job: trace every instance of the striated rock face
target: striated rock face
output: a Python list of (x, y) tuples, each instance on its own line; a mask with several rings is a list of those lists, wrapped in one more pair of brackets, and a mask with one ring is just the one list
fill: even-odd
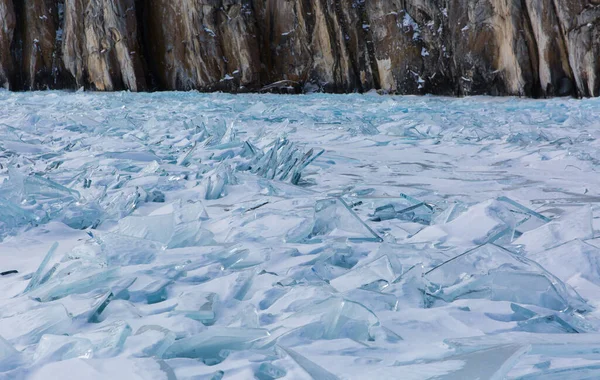
[(293, 91), (361, 92), (375, 89), (390, 93), (462, 95), (477, 94), (535, 96), (600, 96), (600, 0), (210, 0), (0, 0), (0, 86), (16, 90), (83, 87), (102, 91), (189, 90), (242, 92), (249, 91)]
[(8, 89), (10, 88), (10, 82), (14, 75), (14, 67), (11, 55), (11, 45), (13, 40), (16, 23), (14, 8), (11, 0), (0, 0), (0, 85)]
[(126, 89), (133, 91), (146, 90), (145, 72), (142, 59), (143, 55), (139, 42), (137, 17), (135, 0), (64, 0), (63, 54), (63, 61), (66, 69), (74, 79), (78, 86), (85, 86), (97, 90), (108, 91)]

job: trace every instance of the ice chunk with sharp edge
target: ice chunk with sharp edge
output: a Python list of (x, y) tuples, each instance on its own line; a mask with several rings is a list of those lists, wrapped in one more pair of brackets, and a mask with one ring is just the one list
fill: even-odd
[(53, 305), (41, 306), (0, 319), (0, 335), (12, 342), (26, 344), (32, 344), (38, 342), (42, 335), (47, 334), (64, 334), (70, 330), (72, 323), (71, 319), (63, 305)]
[(86, 294), (77, 294), (71, 295), (61, 298), (59, 302), (65, 307), (69, 315), (75, 320), (82, 320), (88, 322), (95, 322), (104, 309), (108, 306), (113, 296), (111, 291), (104, 289), (95, 289), (91, 292)]
[(368, 220), (372, 222), (379, 222), (392, 219), (396, 219), (428, 225), (431, 224), (435, 212), (432, 206), (405, 194), (401, 193), (399, 197), (393, 198), (360, 197), (350, 196), (343, 197), (347, 204), (364, 220)]
[(124, 321), (115, 321), (115, 322), (107, 324), (91, 331), (75, 334), (74, 337), (87, 339), (91, 342), (94, 353), (94, 357), (108, 357), (116, 355), (122, 350), (127, 338), (131, 335), (132, 331), (131, 327)]
[(101, 209), (99, 205), (93, 202), (82, 204), (76, 202), (71, 204), (65, 209), (61, 218), (61, 221), (72, 228), (82, 230), (88, 228), (96, 229), (105, 218), (105, 212)]
[(299, 326), (303, 326), (299, 330), (303, 335), (312, 339), (330, 339), (349, 338), (358, 341), (367, 341), (372, 339), (371, 332), (372, 328), (379, 325), (379, 320), (375, 314), (363, 305), (343, 298), (335, 297), (331, 297), (325, 300), (303, 308), (302, 311), (295, 313), (276, 324), (278, 334), (275, 338), (279, 335), (285, 334), (296, 329)]
[(301, 367), (314, 379), (325, 380), (340, 380), (337, 376), (328, 371), (290, 348), (279, 346), (285, 352)]
[(332, 238), (341, 237), (346, 238), (350, 241), (358, 242), (365, 241), (380, 242), (383, 240), (355, 214), (341, 198), (331, 198), (318, 201), (315, 206), (315, 213), (311, 231), (305, 238), (309, 240), (323, 236), (327, 236)]
[(362, 305), (375, 312), (385, 310), (396, 311), (398, 306), (398, 299), (394, 294), (384, 293), (378, 291), (361, 289), (356, 289), (348, 291), (344, 295), (345, 298), (351, 301)]
[(39, 223), (43, 222), (43, 220), (30, 211), (21, 208), (12, 202), (0, 196), (0, 242), (3, 237), (12, 233), (14, 229), (28, 225), (36, 225)]
[(259, 380), (272, 380), (280, 378), (286, 376), (287, 372), (283, 369), (270, 363), (262, 363), (259, 367), (254, 373), (255, 377)]
[(205, 325), (212, 325), (216, 320), (216, 310), (218, 303), (218, 295), (214, 293), (211, 293), (192, 291), (181, 293), (177, 299), (177, 305), (172, 313), (177, 314), (182, 314), (189, 318), (200, 321)]
[(167, 299), (167, 287), (172, 284), (172, 280), (168, 278), (162, 278), (145, 274), (139, 274), (134, 282), (127, 290), (128, 293), (132, 302), (145, 302), (149, 304), (159, 303)]
[(227, 194), (226, 189), (227, 185), (233, 185), (237, 184), (237, 178), (236, 178), (232, 168), (228, 166), (221, 166), (215, 170), (215, 173), (207, 177), (206, 182), (205, 200), (215, 200), (221, 198)]
[(206, 363), (217, 363), (223, 360), (224, 351), (229, 350), (242, 350), (250, 348), (253, 344), (259, 340), (269, 336), (269, 332), (264, 329), (236, 328), (217, 327), (213, 326), (202, 332), (193, 336), (175, 341), (167, 350), (164, 355), (164, 358), (173, 358), (178, 357), (197, 358), (201, 359)]
[(163, 327), (154, 325), (144, 325), (138, 329), (134, 335), (129, 336), (125, 344), (125, 350), (129, 353), (136, 357), (150, 357), (148, 356), (160, 357), (164, 354), (168, 347), (174, 343), (176, 339), (176, 334), (173, 332)]
[(236, 282), (234, 287), (235, 289), (233, 296), (233, 298), (239, 301), (242, 301), (246, 299), (255, 279), (256, 273), (255, 269), (251, 269), (240, 273), (236, 279)]
[(340, 292), (343, 292), (363, 286), (379, 280), (383, 280), (391, 283), (396, 277), (389, 260), (387, 256), (385, 255), (370, 263), (350, 271), (330, 281), (330, 283), (334, 288)]
[(590, 206), (584, 206), (558, 219), (545, 224), (538, 228), (526, 232), (514, 242), (514, 244), (523, 245), (526, 252), (531, 254), (555, 247), (561, 244), (574, 239), (590, 239), (593, 237), (592, 212)]
[(147, 264), (151, 263), (162, 250), (163, 246), (158, 242), (153, 241), (140, 238), (112, 233), (100, 234), (96, 239), (100, 245), (102, 253), (104, 256), (108, 265), (113, 266), (127, 266), (132, 265)]
[[(459, 243), (467, 242), (478, 245), (496, 241), (505, 235), (514, 231), (517, 224), (514, 213), (503, 203), (496, 200), (489, 200), (473, 206), (450, 222), (431, 226), (425, 228), (409, 239), (410, 243), (424, 242), (428, 242), (437, 240), (442, 242)], [(472, 222), (477, 219), (477, 223)]]
[(193, 222), (182, 223), (175, 226), (173, 233), (167, 245), (168, 248), (180, 248), (197, 246), (210, 245), (214, 244), (214, 237), (213, 233), (206, 229), (202, 228), (201, 222), (197, 221), (191, 221)]
[(164, 244), (168, 243), (174, 231), (174, 227), (175, 223), (173, 214), (163, 214), (165, 215), (145, 216), (129, 216), (120, 220), (118, 226), (119, 232), (123, 235), (131, 236), (136, 238), (153, 240)]
[(534, 373), (524, 375), (519, 377), (519, 379), (526, 380), (542, 379), (547, 380), (577, 379), (595, 379), (600, 378), (600, 364), (590, 364), (586, 365), (577, 365), (558, 368), (552, 368), (534, 372)]
[(35, 174), (25, 177), (23, 185), (24, 196), (31, 196), (40, 199), (59, 199), (63, 202), (71, 201), (79, 199), (80, 195), (77, 191), (70, 189), (55, 182)]
[(41, 337), (33, 357), (34, 362), (38, 363), (67, 360), (73, 358), (89, 358), (93, 357), (93, 348), (91, 343), (88, 339), (57, 335), (50, 335), (48, 334)]
[(39, 286), (44, 274), (45, 269), (49, 262), (52, 258), (58, 247), (58, 243), (55, 242), (45, 256), (40, 265), (36, 271), (33, 275), (25, 290), (25, 294), (26, 293), (34, 289)]
[[(557, 277), (565, 283), (570, 285), (583, 296), (594, 299), (600, 285), (600, 249), (578, 239), (576, 239), (548, 250), (527, 255), (528, 258), (533, 260)], [(595, 285), (591, 286), (578, 280), (580, 277)]]
[(578, 333), (581, 332), (558, 316), (553, 314), (554, 315), (543, 316), (539, 316), (523, 321), (517, 322), (517, 331), (525, 331), (535, 333), (557, 333), (561, 334), (568, 333)]
[(29, 293), (30, 297), (41, 302), (46, 302), (62, 298), (71, 294), (80, 294), (89, 292), (100, 287), (105, 286), (117, 278), (119, 270), (118, 268), (103, 269), (96, 266), (84, 266), (82, 265), (71, 273), (68, 272), (61, 276), (57, 274), (45, 284), (34, 290)]
[(424, 276), (430, 283), (425, 291), (427, 295), (443, 299), (449, 302), (459, 298), (487, 298), (493, 300), (502, 300), (536, 305), (555, 310), (561, 310), (571, 305), (578, 310), (585, 310), (589, 308), (579, 296), (569, 291), (562, 282), (526, 258), (515, 255), (507, 250), (492, 244), (486, 244), (467, 251), (426, 272)]
[(461, 202), (453, 202), (443, 211), (434, 217), (433, 224), (443, 224), (451, 222), (468, 209), (467, 205)]
[(1, 336), (0, 337), (0, 373), (8, 371), (17, 368), (23, 364), (23, 358), (20, 352), (15, 349), (10, 343)]
[[(503, 345), (484, 349), (473, 352), (451, 356), (435, 362), (435, 363), (452, 362), (457, 362), (461, 364), (458, 369), (435, 377), (439, 379), (450, 380), (475, 379), (481, 379), (500, 380), (505, 378), (508, 373), (522, 356), (526, 354), (529, 348), (528, 346), (512, 345)], [(434, 367), (434, 363), (427, 363)]]

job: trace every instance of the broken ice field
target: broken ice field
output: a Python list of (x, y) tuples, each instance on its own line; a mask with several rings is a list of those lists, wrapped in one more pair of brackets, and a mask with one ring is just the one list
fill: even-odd
[(600, 100), (532, 100), (480, 97), (460, 99), (363, 95), (314, 95), (292, 96), (181, 93), (109, 94), (46, 92), (24, 94), (0, 92), (0, 379), (367, 379), (600, 379)]

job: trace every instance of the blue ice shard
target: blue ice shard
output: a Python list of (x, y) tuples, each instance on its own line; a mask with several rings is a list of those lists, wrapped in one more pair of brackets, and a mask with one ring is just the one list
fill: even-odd
[(382, 242), (381, 237), (361, 220), (342, 198), (330, 198), (317, 201), (313, 220), (310, 226), (306, 226), (308, 234), (307, 236), (300, 236), (305, 232), (296, 233), (288, 236), (288, 242), (296, 241), (301, 242), (320, 241), (325, 237), (333, 239), (347, 239), (353, 242)]
[(259, 367), (254, 373), (255, 377), (259, 380), (273, 380), (284, 377), (288, 373), (284, 369), (274, 365), (270, 363), (262, 363)]
[(0, 373), (9, 371), (14, 369), (22, 365), (24, 361), (24, 359), (20, 352), (15, 349), (10, 343), (1, 336), (0, 337)]
[[(503, 345), (451, 356), (434, 362), (420, 364), (416, 364), (423, 369), (419, 372), (427, 376), (432, 375), (437, 379), (450, 380), (475, 379), (486, 379), (497, 380), (504, 379), (509, 372), (523, 355), (527, 354), (528, 346), (514, 345)], [(448, 364), (455, 363), (461, 364), (454, 369), (450, 369), (441, 374), (434, 370), (433, 374), (428, 373), (428, 368), (436, 369), (443, 368), (446, 363)], [(411, 369), (415, 371), (416, 369), (414, 364)], [(447, 368), (453, 368), (450, 364)]]
[(63, 306), (59, 304), (52, 304), (48, 305), (42, 305), (25, 311), (19, 312), (10, 311), (2, 313), (2, 318), (0, 318), (0, 335), (12, 343), (27, 344), (32, 344), (37, 343), (44, 334), (64, 334), (70, 331), (72, 324), (72, 320)]
[(218, 303), (218, 295), (214, 293), (210, 293), (194, 291), (181, 293), (177, 299), (177, 305), (171, 314), (181, 314), (189, 318), (199, 321), (205, 325), (212, 325), (216, 320), (216, 311)]
[(576, 310), (585, 310), (590, 309), (579, 296), (558, 279), (533, 262), (523, 257), (518, 256), (503, 248), (492, 244), (486, 244), (472, 249), (441, 264), (425, 273), (424, 278), (429, 282), (424, 290), (426, 297), (431, 297), (431, 302), (435, 299), (441, 299), (448, 302), (463, 298), (484, 298), (492, 300), (500, 300), (539, 306), (554, 310), (562, 310), (568, 307), (572, 307)]
[(226, 189), (228, 185), (234, 185), (238, 182), (232, 168), (228, 166), (221, 166), (211, 175), (206, 178), (205, 183), (205, 200), (213, 200), (221, 198), (227, 194)]
[[(133, 265), (148, 264), (152, 262), (158, 254), (162, 251), (163, 247), (160, 243), (150, 240), (112, 233), (98, 235), (96, 239), (100, 245), (102, 254), (105, 259), (107, 264), (111, 266), (126, 266)], [(144, 231), (136, 230), (141, 233)]]
[(33, 359), (36, 364), (41, 364), (54, 361), (60, 361), (75, 358), (81, 358), (88, 359), (93, 357), (93, 348), (92, 344), (88, 339), (59, 335), (52, 335), (48, 334), (41, 337), (40, 341), (33, 356)]
[(328, 299), (306, 306), (300, 311), (289, 316), (276, 324), (278, 328), (273, 330), (274, 337), (291, 333), (297, 333), (304, 337), (309, 337), (314, 340), (323, 339), (337, 339), (348, 338), (357, 341), (366, 342), (372, 339), (372, 329), (380, 324), (376, 315), (362, 304), (339, 297), (329, 297)]
[(372, 262), (351, 270), (344, 274), (330, 281), (330, 283), (337, 291), (342, 292), (363, 287), (381, 280), (388, 284), (392, 282), (396, 277), (389, 260), (387, 256), (382, 256)]
[(163, 356), (165, 358), (171, 358), (180, 357), (201, 359), (208, 364), (215, 364), (220, 362), (227, 357), (228, 351), (243, 350), (251, 348), (254, 343), (269, 336), (269, 332), (264, 329), (221, 327), (213, 326), (198, 334), (175, 341), (166, 351)]
[(15, 229), (25, 226), (34, 226), (44, 221), (45, 220), (28, 210), (23, 209), (12, 202), (0, 196), (0, 241), (8, 235), (12, 234)]
[(131, 335), (132, 331), (131, 327), (125, 321), (117, 321), (112, 323), (106, 324), (94, 330), (74, 335), (74, 337), (86, 339), (91, 343), (94, 354), (94, 357), (111, 357), (121, 352), (128, 337)]
[[(45, 271), (48, 264), (54, 255), (58, 247), (58, 243), (56, 241), (47, 253), (29, 282), (25, 290), (25, 294), (26, 293), (34, 289), (39, 286), (44, 276)], [(50, 276), (45, 276), (48, 277)]]
[(177, 337), (175, 333), (163, 327), (154, 325), (144, 325), (138, 329), (134, 335), (128, 337), (125, 343), (125, 350), (136, 357), (162, 357), (167, 349), (174, 343)]
[(301, 367), (314, 379), (325, 380), (339, 380), (339, 378), (335, 375), (290, 348), (279, 346), (285, 352)]
[(529, 254), (534, 254), (560, 245), (574, 239), (582, 239), (580, 240), (591, 239), (594, 235), (592, 208), (588, 205), (577, 209), (567, 214), (556, 220), (546, 223), (539, 227), (525, 232), (513, 243), (523, 245), (525, 251)]

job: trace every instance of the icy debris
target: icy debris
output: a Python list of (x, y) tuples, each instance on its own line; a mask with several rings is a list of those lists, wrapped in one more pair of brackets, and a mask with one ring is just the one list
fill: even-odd
[(0, 337), (0, 373), (12, 370), (19, 366), (23, 364), (23, 358), (20, 352), (15, 349), (12, 345), (1, 336)]
[(253, 161), (238, 167), (239, 170), (248, 170), (260, 176), (270, 179), (277, 179), (281, 181), (289, 180), (292, 184), (296, 185), (300, 184), (303, 170), (324, 153), (324, 149), (316, 153), (311, 149), (305, 153), (292, 142), (285, 139), (279, 139), (270, 144), (272, 147), (266, 152), (258, 151), (250, 145), (245, 146), (243, 153), (248, 154), (249, 150), (256, 152)]
[(15, 234), (17, 229), (26, 226), (34, 226), (44, 221), (44, 218), (39, 217), (30, 211), (22, 209), (17, 205), (4, 198), (0, 197), (0, 241), (8, 235)]
[(255, 377), (259, 380), (271, 380), (278, 379), (284, 377), (287, 373), (284, 369), (270, 363), (262, 363), (254, 374)]
[(280, 346), (283, 351), (288, 355), (314, 379), (335, 380), (339, 380), (339, 378), (322, 367), (311, 361), (305, 357), (290, 348)]
[[(423, 229), (410, 240), (414, 242), (437, 240), (443, 243), (455, 243), (462, 241), (478, 245), (488, 243), (508, 244), (512, 243), (519, 244), (515, 240), (525, 233), (548, 223), (550, 219), (506, 197), (501, 197), (496, 200), (491, 200), (477, 204), (465, 209), (463, 205), (456, 205), (449, 207), (447, 212), (440, 214), (439, 218), (442, 223)], [(432, 210), (430, 219), (434, 217)]]
[[(101, 249), (101, 255), (108, 265), (113, 266), (123, 266), (144, 264), (148, 264), (153, 261), (163, 248), (161, 244), (154, 241), (155, 239), (148, 240), (112, 233), (107, 234), (99, 234), (96, 239)], [(134, 231), (139, 235), (143, 235), (147, 232), (144, 230), (142, 231)], [(152, 226), (147, 227), (152, 229)]]
[(97, 322), (100, 315), (109, 304), (113, 297), (113, 293), (109, 290), (99, 288), (88, 293), (71, 295), (61, 298), (60, 302), (66, 309), (68, 313), (74, 320), (78, 320), (93, 323)]
[(58, 247), (58, 243), (55, 242), (50, 249), (40, 264), (38, 268), (31, 278), (24, 292), (26, 293), (34, 289), (40, 285), (48, 279), (53, 273), (56, 267), (51, 268), (46, 272), (47, 266), (49, 262), (52, 258), (56, 251)]
[(13, 343), (24, 344), (36, 344), (44, 334), (64, 334), (69, 332), (72, 326), (72, 321), (64, 307), (58, 304), (52, 305), (41, 305), (26, 311), (17, 312), (7, 311), (2, 313), (0, 321), (0, 336)]
[(404, 11), (404, 16), (402, 22), (402, 26), (404, 30), (405, 33), (412, 33), (412, 40), (416, 40), (420, 39), (420, 27), (410, 15), (408, 12)]
[(344, 292), (348, 290), (364, 287), (370, 288), (379, 281), (383, 281), (385, 285), (388, 284), (397, 278), (386, 255), (372, 262), (358, 268), (355, 268), (348, 272), (332, 280), (330, 283), (334, 288), (340, 292)]
[(586, 310), (585, 302), (574, 293), (569, 291), (564, 284), (533, 262), (512, 253), (507, 250), (492, 244), (486, 244), (467, 251), (441, 264), (425, 273), (424, 277), (429, 283), (424, 290), (426, 297), (431, 297), (431, 302), (438, 298), (448, 302), (463, 298), (483, 298), (499, 301), (508, 301), (535, 305), (554, 310), (562, 310), (568, 307), (572, 307), (577, 310)]
[(514, 244), (523, 245), (525, 250), (531, 254), (555, 247), (561, 244), (574, 239), (591, 239), (594, 235), (592, 221), (593, 216), (590, 206), (583, 206), (562, 217), (559, 219), (546, 224), (536, 229), (526, 232), (518, 239), (514, 241)]
[(443, 363), (461, 363), (458, 369), (449, 371), (449, 373), (438, 376), (435, 378), (447, 380), (470, 379), (505, 379), (507, 374), (521, 357), (526, 354), (528, 350), (528, 346), (508, 345), (499, 346), (462, 354), (451, 356), (434, 363), (427, 363), (432, 367), (438, 366)]
[(137, 357), (162, 357), (167, 349), (174, 343), (177, 337), (175, 333), (163, 327), (154, 325), (146, 325), (139, 328), (133, 336), (129, 336), (126, 342), (125, 349), (127, 352)]
[(378, 222), (395, 219), (427, 225), (431, 224), (435, 212), (432, 206), (407, 195), (401, 193), (399, 198), (387, 198), (349, 197), (344, 198), (354, 211), (365, 220), (367, 219), (373, 222)]
[(228, 357), (228, 351), (235, 350), (242, 350), (250, 348), (256, 342), (269, 336), (268, 330), (262, 329), (211, 327), (199, 334), (186, 338), (178, 340), (169, 347), (164, 354), (165, 358), (183, 357), (200, 359), (207, 364), (212, 365), (219, 363)]
[(108, 357), (113, 356), (122, 350), (127, 338), (131, 335), (132, 331), (131, 327), (125, 321), (117, 321), (95, 329), (91, 331), (74, 335), (75, 337), (87, 339), (91, 344), (94, 353), (94, 357)]
[(216, 311), (218, 303), (218, 295), (214, 293), (190, 292), (185, 292), (178, 297), (177, 305), (172, 313), (181, 314), (189, 318), (197, 320), (208, 326), (214, 324), (216, 320)]
[(34, 362), (38, 363), (67, 360), (73, 358), (89, 358), (93, 357), (93, 348), (91, 343), (88, 339), (57, 335), (43, 335), (40, 340), (33, 357)]
[(78, 294), (87, 293), (99, 288), (105, 287), (118, 277), (118, 268), (105, 269), (98, 265), (90, 264), (84, 264), (79, 261), (75, 261), (58, 271), (43, 285), (28, 293), (29, 297), (40, 302), (48, 302), (62, 298), (72, 294)]
[[(331, 297), (325, 300), (306, 307), (301, 310), (274, 324), (273, 334), (275, 339), (289, 334), (294, 335), (299, 334), (314, 340), (324, 339), (329, 340), (333, 339), (346, 338), (364, 342), (373, 340), (373, 329), (379, 325), (379, 320), (373, 312), (361, 304), (339, 297)], [(303, 322), (301, 327), (294, 328), (299, 322)]]
[(319, 241), (323, 235), (325, 237), (347, 239), (354, 242), (382, 242), (381, 237), (361, 220), (342, 198), (331, 198), (317, 201), (312, 222), (304, 224), (288, 234), (287, 242)]
[(576, 239), (558, 246), (549, 250), (528, 254), (527, 257), (535, 261), (562, 281), (571, 286), (583, 297), (591, 300), (595, 299), (595, 295), (600, 286), (600, 249), (584, 242), (580, 240)]
[(207, 177), (206, 184), (206, 189), (205, 200), (213, 200), (218, 199), (226, 195), (226, 189), (227, 185), (233, 185), (237, 183), (235, 176), (231, 168), (229, 167), (222, 167), (217, 170), (215, 174)]

